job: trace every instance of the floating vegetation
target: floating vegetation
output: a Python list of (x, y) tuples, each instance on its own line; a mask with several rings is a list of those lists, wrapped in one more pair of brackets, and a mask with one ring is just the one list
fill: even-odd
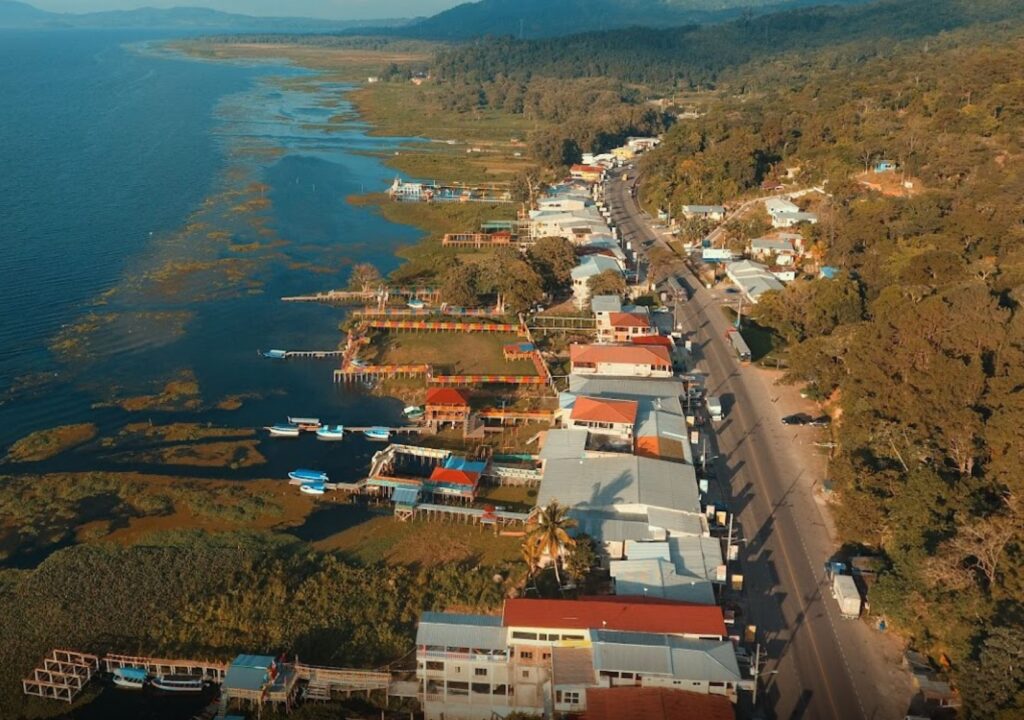
[(79, 423), (35, 431), (12, 445), (3, 461), (7, 463), (32, 462), (47, 460), (75, 447), (86, 443), (96, 438), (98, 434), (98, 427), (92, 423)]
[(159, 393), (114, 399), (108, 403), (95, 405), (97, 406), (114, 405), (130, 412), (135, 412), (147, 410), (168, 411), (197, 410), (201, 408), (201, 398), (200, 387), (193, 371), (187, 370), (181, 372), (178, 376), (167, 382)]
[(266, 464), (266, 458), (257, 450), (258, 439), (232, 441), (205, 441), (173, 445), (151, 449), (118, 453), (110, 457), (114, 462), (136, 464), (240, 469)]

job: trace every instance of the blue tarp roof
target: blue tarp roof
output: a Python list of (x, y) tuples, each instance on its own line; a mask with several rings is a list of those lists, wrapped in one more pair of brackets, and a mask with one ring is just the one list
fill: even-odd
[(392, 494), (392, 500), (397, 504), (415, 506), (419, 497), (419, 488), (413, 487), (397, 487)]
[(486, 468), (486, 463), (478, 461), (471, 461), (465, 458), (456, 456), (451, 456), (445, 460), (443, 467), (446, 469), (459, 470), (471, 473), (475, 473), (479, 474), (483, 473)]
[(269, 681), (269, 668), (274, 665), (275, 658), (271, 656), (247, 655), (238, 655), (229, 666), (225, 677), (224, 684), (224, 689), (259, 690)]

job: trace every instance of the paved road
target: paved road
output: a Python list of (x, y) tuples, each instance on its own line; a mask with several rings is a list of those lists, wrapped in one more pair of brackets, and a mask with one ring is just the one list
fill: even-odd
[[(823, 567), (834, 548), (812, 489), (819, 478), (808, 477), (807, 446), (797, 439), (801, 431), (783, 426), (768, 389), (752, 369), (742, 370), (724, 336), (729, 326), (717, 300), (687, 271), (682, 277), (694, 292), (690, 301), (677, 306), (677, 322), (692, 333), (698, 370), (708, 375), (707, 391), (722, 398), (727, 417), (717, 426), (718, 478), (728, 480), (732, 510), (737, 514), (745, 541), (740, 556), (746, 591), (747, 624), (755, 624), (768, 657), (762, 672), (758, 709), (764, 716), (793, 720), (805, 718), (877, 719), (903, 717), (908, 696), (886, 691), (898, 672), (886, 661), (874, 632), (866, 624), (841, 618), (824, 577)], [(646, 240), (662, 243), (631, 197), (632, 184), (613, 179), (606, 188), (606, 197), (622, 235), (641, 248)]]

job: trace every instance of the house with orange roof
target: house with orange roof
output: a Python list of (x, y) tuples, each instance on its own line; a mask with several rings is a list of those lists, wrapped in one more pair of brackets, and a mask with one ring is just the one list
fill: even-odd
[(631, 343), (624, 345), (596, 344), (589, 345), (573, 344), (570, 349), (571, 372), (580, 375), (665, 378), (673, 376), (673, 365), (671, 355), (667, 348), (656, 345), (640, 345)]
[(568, 429), (581, 429), (596, 434), (612, 436), (632, 442), (639, 404), (633, 400), (623, 400), (607, 398), (594, 398), (582, 396), (576, 398), (566, 422)]

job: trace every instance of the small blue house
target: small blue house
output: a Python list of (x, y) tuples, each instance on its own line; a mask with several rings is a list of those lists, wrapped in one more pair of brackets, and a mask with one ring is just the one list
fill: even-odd
[(832, 266), (821, 266), (819, 273), (819, 277), (826, 279), (833, 279), (837, 276), (839, 272), (839, 268)]
[(894, 163), (887, 161), (881, 161), (875, 165), (874, 170), (875, 174), (889, 172), (895, 171), (896, 167)]

